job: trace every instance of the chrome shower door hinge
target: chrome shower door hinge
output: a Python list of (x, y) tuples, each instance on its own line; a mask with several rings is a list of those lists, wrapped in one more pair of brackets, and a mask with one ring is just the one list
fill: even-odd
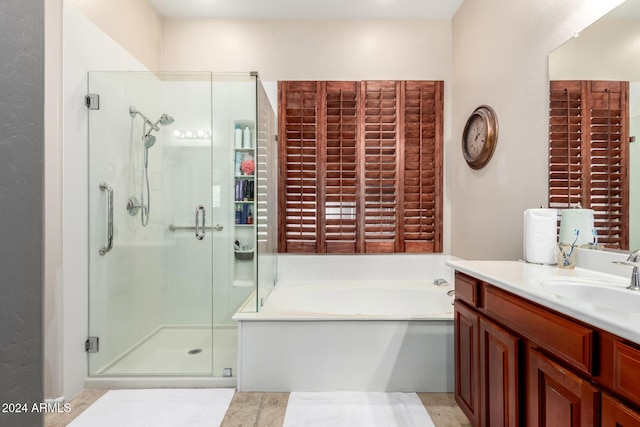
[(91, 353), (95, 353), (99, 352), (99, 337), (89, 337), (85, 342), (85, 352)]
[(90, 110), (99, 110), (100, 106), (100, 98), (99, 94), (89, 94), (85, 96), (85, 106)]

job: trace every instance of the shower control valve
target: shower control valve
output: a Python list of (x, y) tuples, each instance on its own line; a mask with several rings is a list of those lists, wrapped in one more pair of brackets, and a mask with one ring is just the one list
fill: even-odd
[(136, 216), (139, 210), (142, 209), (146, 211), (146, 206), (142, 205), (135, 196), (131, 196), (128, 200), (126, 207), (127, 210), (131, 216)]

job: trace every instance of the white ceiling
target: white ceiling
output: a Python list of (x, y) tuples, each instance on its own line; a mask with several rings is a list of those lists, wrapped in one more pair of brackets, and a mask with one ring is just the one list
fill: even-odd
[(159, 15), (167, 17), (195, 18), (199, 17), (206, 18), (274, 19), (355, 19), (378, 18), (412, 18), (451, 19), (464, 0), (147, 0), (155, 9)]

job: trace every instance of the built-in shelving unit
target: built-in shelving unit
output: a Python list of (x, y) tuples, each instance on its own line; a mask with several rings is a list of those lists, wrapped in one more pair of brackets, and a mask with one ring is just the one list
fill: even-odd
[(247, 120), (234, 120), (233, 125), (234, 145), (233, 154), (233, 201), (232, 205), (234, 210), (234, 271), (233, 286), (240, 287), (251, 286), (255, 283), (256, 219), (256, 141), (255, 137), (256, 131), (255, 122)]

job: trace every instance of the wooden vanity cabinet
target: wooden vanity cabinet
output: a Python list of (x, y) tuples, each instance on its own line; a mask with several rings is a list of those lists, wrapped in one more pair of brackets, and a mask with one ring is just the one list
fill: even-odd
[(455, 338), (456, 401), (474, 426), (565, 426), (640, 427), (640, 346), (505, 291), (497, 287), (462, 273), (456, 271)]
[(474, 426), (520, 426), (519, 404), (520, 394), (518, 360), (520, 341), (517, 337), (480, 314), (475, 310), (460, 301), (464, 301), (471, 306), (475, 307), (478, 301), (478, 287), (474, 278), (456, 275), (456, 291), (457, 299), (454, 306), (455, 338), (455, 400)]

